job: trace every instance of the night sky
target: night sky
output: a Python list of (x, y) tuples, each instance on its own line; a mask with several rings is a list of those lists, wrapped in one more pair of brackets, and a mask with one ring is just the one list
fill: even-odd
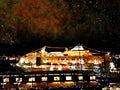
[(3, 54), (8, 55), (22, 55), (31, 51), (33, 51), (44, 46), (44, 45), (53, 46), (68, 46), (66, 47), (74, 46), (80, 43), (81, 44), (90, 48), (92, 48), (96, 50), (107, 51), (118, 53), (120, 53), (120, 0), (0, 0), (0, 54), (3, 55)]

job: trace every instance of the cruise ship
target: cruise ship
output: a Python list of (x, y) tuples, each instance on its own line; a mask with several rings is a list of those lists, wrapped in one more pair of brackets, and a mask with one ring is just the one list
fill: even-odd
[[(22, 68), (22, 70), (25, 72), (18, 73), (14, 73), (2, 74), (0, 77), (1, 84), (1, 88), (18, 88), (21, 90), (26, 89), (24, 90), (31, 89), (36, 89), (41, 90), (45, 89), (50, 90), (59, 89), (65, 89), (69, 88), (69, 90), (75, 88), (79, 90), (81, 89), (84, 90), (102, 90), (102, 89), (107, 82), (107, 80), (105, 76), (108, 74), (104, 74), (104, 70), (102, 66), (104, 65), (104, 63), (106, 66), (111, 63), (111, 58), (109, 54), (109, 53), (92, 52), (91, 50), (86, 49), (81, 45), (76, 45), (76, 46), (70, 49), (71, 48), (63, 47), (59, 47), (45, 46), (39, 49), (26, 54), (20, 57), (19, 63), (18, 61), (16, 64), (16, 66)], [(106, 63), (104, 62), (109, 63), (107, 64), (105, 64)]]
[(92, 66), (95, 65), (99, 65), (103, 63), (104, 61), (104, 56), (99, 54), (95, 55), (96, 54), (92, 55), (94, 54), (88, 50), (85, 50), (82, 45), (78, 45), (69, 50), (68, 48), (64, 47), (57, 47), (45, 46), (43, 47), (39, 50), (34, 51), (30, 53), (23, 55), (20, 60), (19, 63), (17, 63), (18, 66), (22, 66), (24, 69), (24, 66), (27, 70), (27, 68), (32, 71), (59, 71), (72, 70), (70, 71), (75, 70), (87, 70), (91, 68), (92, 70)]

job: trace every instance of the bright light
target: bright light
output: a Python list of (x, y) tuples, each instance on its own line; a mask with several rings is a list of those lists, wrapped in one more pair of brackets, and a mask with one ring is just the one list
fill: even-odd
[(46, 77), (42, 77), (41, 80), (43, 81), (47, 81), (48, 78)]
[(60, 71), (62, 70), (62, 66), (60, 65), (58, 68), (59, 72)]
[(41, 52), (45, 52), (46, 46), (44, 46), (41, 50)]
[(73, 50), (71, 51), (76, 50), (84, 50), (84, 49), (82, 45), (78, 45), (76, 46), (70, 50)]
[(113, 62), (110, 62), (110, 67), (111, 69), (115, 68), (115, 66)]
[(8, 83), (9, 82), (9, 78), (4, 78), (3, 81), (4, 83)]
[(18, 83), (22, 82), (22, 78), (16, 78), (16, 82)]
[(78, 79), (79, 80), (83, 80), (83, 76), (79, 76)]
[(26, 85), (30, 85), (31, 86), (33, 84), (29, 82), (28, 81)]
[(24, 63), (24, 58), (23, 57), (19, 59), (21, 60), (19, 61), (21, 64)]
[(74, 65), (70, 67), (73, 69), (71, 70), (75, 70), (76, 68), (76, 66)]
[(95, 80), (96, 79), (95, 76), (90, 76), (90, 80)]
[(55, 76), (54, 79), (54, 81), (59, 81), (60, 79), (60, 77), (59, 76)]
[(75, 64), (76, 63), (75, 59), (73, 62), (72, 60), (72, 64)]
[(66, 80), (72, 80), (72, 77), (70, 76), (66, 76)]
[(95, 64), (99, 64), (95, 58), (94, 63)]
[(115, 66), (113, 62), (111, 62), (110, 65), (110, 72), (116, 71), (116, 70)]
[(75, 82), (70, 81), (66, 82), (68, 81), (64, 82), (63, 81), (62, 86), (75, 86)]
[(28, 81), (35, 81), (35, 78), (34, 77), (30, 77)]
[(110, 52), (107, 52), (108, 55), (110, 55)]
[(53, 71), (54, 70), (52, 64), (50, 67), (50, 71)]
[(84, 64), (84, 60), (82, 58), (80, 61), (81, 64)]

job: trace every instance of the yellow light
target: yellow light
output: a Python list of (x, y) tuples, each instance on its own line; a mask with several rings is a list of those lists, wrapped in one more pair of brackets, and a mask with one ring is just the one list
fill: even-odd
[(35, 78), (34, 77), (30, 77), (28, 81), (35, 81)]
[(99, 64), (95, 58), (94, 63), (95, 64)]
[(41, 80), (43, 81), (47, 81), (48, 78), (46, 77), (42, 77)]
[(58, 68), (58, 70), (62, 71), (60, 70), (62, 70), (62, 66), (60, 65)]
[(54, 81), (59, 81), (60, 79), (60, 77), (59, 76), (55, 76), (54, 79)]
[(70, 81), (68, 82), (64, 82), (63, 81), (62, 86), (74, 86), (75, 84), (75, 82)]
[(9, 78), (4, 78), (3, 81), (4, 83), (8, 83), (9, 82)]
[(90, 76), (90, 80), (95, 80), (96, 79), (95, 76)]
[(50, 71), (53, 71), (54, 70), (52, 64), (50, 67)]
[(79, 76), (78, 79), (79, 80), (83, 80), (83, 76)]

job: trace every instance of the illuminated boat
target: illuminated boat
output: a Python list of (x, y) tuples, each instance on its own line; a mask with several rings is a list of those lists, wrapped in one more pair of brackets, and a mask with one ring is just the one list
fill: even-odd
[[(69, 50), (65, 46), (65, 48), (61, 47), (55, 47), (45, 46), (43, 47), (39, 50), (37, 50), (22, 56), (20, 59), (20, 60), (17, 64), (18, 66), (28, 69), (32, 71), (52, 71), (73, 70), (85, 70), (89, 68), (90, 66), (91, 68), (93, 64), (99, 65), (100, 64), (104, 61), (102, 56), (97, 56), (92, 54), (89, 50), (85, 50), (82, 45), (78, 45), (73, 48)], [(58, 50), (56, 51), (47, 51), (45, 50), (51, 48), (49, 49), (53, 48)], [(64, 49), (64, 51), (62, 51), (59, 50), (62, 48), (62, 50)]]
[[(3, 88), (4, 87), (8, 88), (12, 87), (16, 87), (23, 88), (23, 87), (28, 88), (39, 88), (39, 89), (48, 87), (53, 88), (63, 87), (66, 88), (72, 87), (80, 89), (82, 89), (85, 87), (89, 86), (89, 88), (101, 88), (99, 82), (97, 82), (96, 77), (96, 73), (99, 73), (99, 65), (101, 65), (104, 61), (104, 60), (103, 56), (98, 55), (94, 55), (88, 50), (84, 49), (82, 45), (78, 45), (70, 49), (69, 49), (65, 47), (57, 47), (45, 46), (39, 49), (29, 53), (22, 56), (19, 61), (16, 65), (20, 67), (24, 70), (24, 73), (14, 74), (10, 74), (6, 75), (4, 74), (0, 76), (0, 82)], [(15, 86), (12, 85), (14, 84)]]

